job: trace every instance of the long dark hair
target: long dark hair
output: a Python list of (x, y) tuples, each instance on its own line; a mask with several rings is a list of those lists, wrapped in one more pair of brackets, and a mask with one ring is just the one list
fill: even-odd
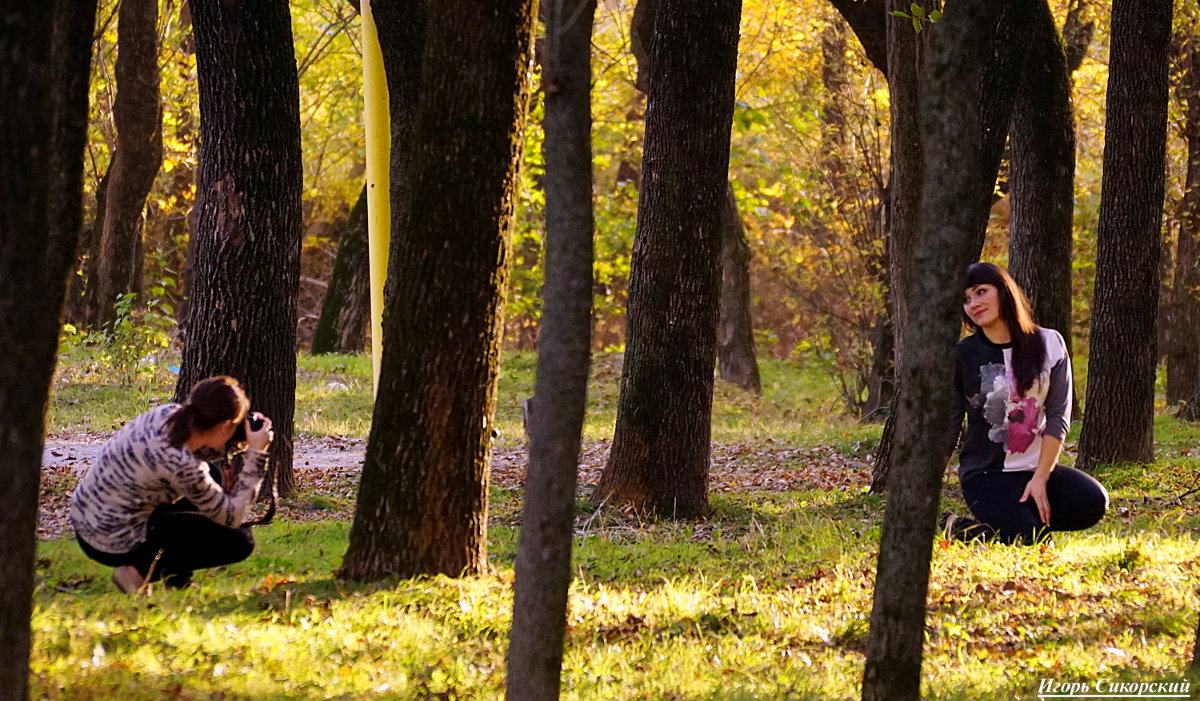
[(186, 401), (168, 417), (165, 425), (167, 442), (176, 447), (183, 447), (194, 429), (207, 430), (225, 421), (239, 420), (245, 417), (249, 409), (250, 403), (238, 380), (228, 376), (215, 376), (200, 381), (193, 386)]
[[(1008, 327), (1012, 340), (1012, 367), (1017, 386), (1017, 395), (1024, 395), (1032, 386), (1040, 374), (1046, 357), (1045, 343), (1033, 318), (1031, 307), (1026, 296), (1012, 277), (1002, 268), (992, 263), (978, 262), (967, 267), (964, 289), (984, 284), (993, 285), (997, 290), (1000, 303), (1000, 317)], [(964, 309), (963, 316), (965, 323), (976, 332), (980, 330)]]

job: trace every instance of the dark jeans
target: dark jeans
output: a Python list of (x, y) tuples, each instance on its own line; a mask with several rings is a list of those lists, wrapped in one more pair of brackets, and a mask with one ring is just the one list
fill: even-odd
[(253, 552), (254, 542), (250, 527), (227, 528), (216, 523), (197, 511), (186, 499), (175, 503), (158, 507), (149, 518), (146, 541), (128, 553), (114, 554), (98, 550), (77, 536), (81, 548), (91, 559), (111, 567), (131, 565), (152, 581), (164, 579), (168, 587), (183, 587), (189, 583), (194, 570), (236, 563), (245, 559)]
[(1042, 522), (1033, 498), (1018, 502), (1034, 472), (1030, 471), (1014, 472), (987, 471), (969, 475), (961, 484), (964, 498), (979, 524), (955, 527), (956, 536), (972, 540), (979, 538), (994, 539), (1006, 543), (1032, 544), (1048, 536), (1049, 532), (1082, 530), (1093, 526), (1102, 518), (1109, 504), (1108, 494), (1102, 485), (1090, 475), (1073, 468), (1058, 465), (1051, 473), (1047, 483), (1047, 495), (1051, 513), (1049, 525)]

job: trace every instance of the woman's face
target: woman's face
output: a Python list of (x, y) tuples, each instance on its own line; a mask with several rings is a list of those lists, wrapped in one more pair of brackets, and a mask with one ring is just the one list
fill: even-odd
[(1000, 300), (997, 286), (990, 284), (981, 284), (970, 287), (965, 291), (964, 310), (974, 323), (981, 328), (986, 329), (994, 327), (997, 323), (1003, 323), (1000, 314)]

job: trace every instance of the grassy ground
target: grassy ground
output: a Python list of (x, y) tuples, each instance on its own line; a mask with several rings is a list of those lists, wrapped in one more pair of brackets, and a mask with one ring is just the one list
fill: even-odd
[[(34, 622), (33, 697), (61, 699), (319, 699), (502, 698), (520, 492), (516, 488), (493, 486), (489, 532), (492, 573), (476, 579), (406, 579), (363, 588), (333, 580), (349, 532), (345, 518), (313, 522), (280, 521), (256, 532), (260, 546), (248, 562), (198, 575), (196, 587), (133, 600), (116, 592), (105, 569), (87, 560), (69, 539), (41, 542)], [(580, 503), (564, 675), (564, 699), (837, 699), (858, 697), (882, 501), (833, 480), (794, 492), (728, 489), (713, 495), (714, 517), (701, 523), (639, 522)], [(1052, 546), (1022, 548), (937, 542), (930, 590), (924, 690), (937, 699), (1034, 699), (1041, 681), (1179, 680), (1191, 655), (1197, 612), (1200, 506), (1189, 492), (1200, 473), (1200, 429), (1163, 416), (1156, 423), (1160, 459), (1152, 466), (1116, 466), (1100, 475), (1115, 499), (1111, 515), (1092, 532), (1059, 535)], [(879, 429), (839, 417), (833, 392), (818, 372), (783, 363), (766, 363), (762, 399), (725, 387), (718, 388), (713, 437), (728, 452), (745, 451), (737, 464), (749, 477), (788, 448), (828, 450), (831, 470), (842, 469), (837, 457), (868, 455)], [(172, 376), (155, 363), (116, 379), (70, 357), (57, 382), (49, 428), (54, 434), (103, 433), (170, 394)], [(306, 434), (365, 436), (370, 416), (369, 364), (361, 358), (300, 359), (298, 426)], [(497, 411), (502, 446), (521, 444), (519, 401), (531, 393), (533, 357), (506, 355)], [(598, 360), (586, 433), (589, 443), (611, 436), (619, 368), (615, 357)], [(947, 508), (963, 508), (951, 478), (944, 499)], [(303, 498), (321, 498), (311, 487)]]

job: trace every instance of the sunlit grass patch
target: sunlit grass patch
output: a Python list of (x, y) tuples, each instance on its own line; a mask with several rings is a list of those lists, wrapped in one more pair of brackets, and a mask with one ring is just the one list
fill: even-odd
[[(250, 561), (199, 576), (197, 587), (180, 592), (157, 590), (148, 600), (128, 599), (107, 582), (108, 570), (87, 561), (72, 541), (43, 542), (35, 618), (35, 696), (49, 698), (159, 698), (177, 692), (193, 698), (295, 699), (340, 698), (423, 698), (439, 693), (479, 699), (501, 698), (510, 611), (518, 490), (493, 490), (493, 516), (488, 533), (494, 573), (470, 579), (422, 578), (361, 587), (331, 578), (346, 545), (347, 523), (279, 523), (257, 530), (260, 546)], [(640, 520), (602, 509), (580, 514), (564, 671), (564, 699), (856, 699), (871, 605), (881, 500), (859, 491), (816, 491), (714, 496), (712, 518), (695, 522)], [(1152, 531), (1111, 518), (1090, 532), (1057, 535), (1052, 545), (1029, 547), (934, 542), (924, 676), (929, 699), (1033, 699), (1040, 678), (1177, 679), (1191, 648), (1197, 600), (1193, 585), (1200, 571), (1195, 518), (1162, 512), (1157, 519), (1177, 522), (1178, 529)]]

